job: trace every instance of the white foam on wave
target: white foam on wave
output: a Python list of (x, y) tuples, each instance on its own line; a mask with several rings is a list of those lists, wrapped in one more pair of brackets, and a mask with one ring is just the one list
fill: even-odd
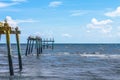
[(0, 73), (4, 73), (9, 72), (9, 69), (2, 69), (1, 68)]
[[(103, 54), (99, 52), (87, 53), (88, 52), (80, 53), (81, 52), (74, 54), (75, 53), (65, 52), (60, 52), (56, 53), (43, 53), (39, 55), (44, 56), (78, 56), (85, 57), (89, 57), (93, 58), (91, 57), (96, 58), (119, 58), (120, 60), (120, 54)], [(38, 54), (33, 54), (31, 55), (36, 56)]]
[(0, 56), (3, 56), (3, 54), (0, 54)]
[(46, 56), (66, 56), (73, 55), (68, 52), (59, 52), (57, 53), (44, 53), (39, 55)]
[(103, 58), (107, 58), (116, 59), (120, 59), (120, 54), (80, 54), (80, 56), (85, 57), (90, 57)]
[(62, 53), (65, 55), (69, 55), (71, 53), (67, 52)]
[[(0, 68), (0, 74), (3, 73), (9, 73), (9, 68), (7, 67), (5, 68)], [(19, 72), (19, 70), (20, 69), (14, 68), (14, 72)]]
[(107, 57), (105, 54), (80, 54), (80, 56), (87, 57), (98, 57), (102, 58)]

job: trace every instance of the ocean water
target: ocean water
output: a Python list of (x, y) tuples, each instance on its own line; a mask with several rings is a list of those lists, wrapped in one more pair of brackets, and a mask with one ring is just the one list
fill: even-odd
[(19, 72), (18, 60), (17, 56), (17, 52), (16, 45), (11, 45), (12, 55), (13, 62), (15, 75), (11, 77), (10, 75), (9, 77), (9, 72), (8, 61), (7, 56), (6, 45), (2, 44), (0, 46), (0, 80), (120, 80), (120, 44), (55, 44), (54, 46), (54, 50), (48, 49), (43, 50), (43, 52), (38, 58), (36, 55), (36, 50), (34, 49), (32, 54), (27, 56), (25, 56), (26, 45), (25, 44), (21, 44), (21, 50), (22, 56), (23, 68), (22, 72)]

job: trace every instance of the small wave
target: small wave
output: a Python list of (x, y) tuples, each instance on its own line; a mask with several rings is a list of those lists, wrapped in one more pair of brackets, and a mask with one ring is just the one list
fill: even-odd
[(103, 58), (107, 56), (104, 54), (80, 54), (80, 56), (89, 57), (99, 57)]
[(0, 56), (3, 56), (3, 54), (0, 54)]
[(92, 57), (105, 58), (118, 59), (120, 59), (120, 55), (118, 54), (80, 54), (80, 56), (85, 57)]
[(0, 73), (4, 73), (9, 72), (9, 69), (2, 69), (1, 68)]
[[(75, 56), (88, 57), (101, 58), (115, 58), (113, 59), (118, 58), (120, 59), (120, 54), (103, 54), (99, 52), (82, 52), (84, 53), (80, 52), (73, 53), (67, 52), (59, 52), (55, 53), (43, 53), (39, 55), (42, 56)], [(27, 56), (32, 56), (30, 55), (35, 56), (38, 54), (31, 54)], [(21, 56), (24, 57), (26, 56)], [(16, 55), (15, 57), (17, 57)]]
[(65, 55), (69, 55), (71, 53), (67, 52), (62, 53)]
[[(0, 74), (3, 73), (9, 73), (9, 68), (1, 68), (0, 70)], [(19, 72), (19, 69), (18, 68), (14, 68), (14, 72)]]
[(120, 55), (119, 54), (115, 54), (113, 55), (109, 55), (110, 58), (120, 58)]
[[(59, 52), (57, 53), (48, 53), (50, 54), (46, 53), (40, 54), (42, 56), (67, 56), (72, 54), (68, 52)], [(36, 55), (36, 54), (35, 53), (35, 55)]]

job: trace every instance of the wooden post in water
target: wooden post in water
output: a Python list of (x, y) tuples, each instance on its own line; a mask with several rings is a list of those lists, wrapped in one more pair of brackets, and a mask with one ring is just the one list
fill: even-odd
[(38, 39), (36, 39), (36, 46), (37, 52), (37, 56), (39, 56), (39, 50)]
[(6, 29), (6, 40), (8, 53), (8, 57), (9, 67), (10, 74), (11, 76), (14, 75), (13, 66), (12, 58), (11, 55), (11, 51), (10, 38), (10, 30), (11, 30), (6, 20), (5, 21), (4, 26)]
[(40, 40), (38, 38), (38, 52), (40, 55)]
[(18, 51), (18, 56), (19, 68), (21, 72), (22, 68), (22, 63), (20, 51), (20, 45), (19, 38), (20, 30), (19, 32), (18, 28), (13, 28), (12, 30), (12, 26), (11, 28), (7, 22), (7, 20), (5, 20), (5, 23), (0, 22), (0, 36), (2, 34), (6, 34), (6, 39), (7, 47), (8, 57), (9, 71), (11, 76), (15, 75), (14, 74), (14, 71), (12, 59), (11, 51), (10, 38), (10, 34), (16, 34), (17, 47)]
[(28, 53), (29, 55), (31, 52), (31, 40), (29, 40), (29, 42)]
[(52, 40), (52, 51), (54, 48), (54, 37)]
[(28, 55), (28, 51), (29, 43), (29, 39), (27, 39), (27, 44), (26, 51), (25, 55), (27, 56)]
[(43, 50), (42, 46), (43, 48), (42, 41), (42, 37), (40, 40), (40, 51), (42, 54), (42, 48)]
[(16, 36), (17, 46), (18, 52), (18, 56), (19, 68), (21, 72), (22, 70), (22, 64), (21, 55), (20, 48), (19, 35), (17, 32), (18, 32), (18, 27), (15, 28), (16, 32)]
[(48, 50), (48, 37), (46, 40), (46, 47)]
[(43, 48), (41, 49), (45, 49), (45, 39), (43, 39), (42, 43), (43, 45), (42, 46)]
[(9, 68), (10, 74), (11, 76), (14, 75), (13, 66), (12, 57), (11, 56), (11, 52), (10, 39), (10, 33), (8, 29), (6, 32), (6, 40), (7, 44), (8, 56)]
[(34, 45), (34, 40), (32, 40), (31, 49), (31, 53), (32, 53)]

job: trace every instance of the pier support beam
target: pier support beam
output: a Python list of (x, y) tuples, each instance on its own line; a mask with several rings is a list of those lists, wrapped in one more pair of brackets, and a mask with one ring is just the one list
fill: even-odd
[(37, 52), (37, 56), (39, 56), (39, 42), (40, 41), (36, 40), (36, 46)]
[(31, 49), (31, 54), (33, 52), (34, 42), (34, 40), (32, 40)]
[(8, 56), (9, 68), (10, 73), (11, 77), (13, 74), (14, 76), (13, 65), (11, 54), (11, 50), (10, 39), (10, 30), (8, 30), (10, 29), (6, 30), (6, 40), (7, 44)]
[(27, 39), (27, 44), (26, 51), (25, 55), (27, 56), (28, 55), (28, 51), (29, 47), (28, 49), (29, 45), (29, 39)]
[(28, 54), (32, 53), (31, 52), (31, 44), (32, 46), (31, 41), (30, 39), (28, 49)]
[[(19, 68), (21, 72), (22, 70), (22, 61), (21, 57), (20, 46), (19, 35), (20, 34), (16, 33), (16, 37), (17, 45), (18, 52), (18, 56)], [(19, 27), (15, 28), (16, 32), (18, 32), (18, 28)]]

